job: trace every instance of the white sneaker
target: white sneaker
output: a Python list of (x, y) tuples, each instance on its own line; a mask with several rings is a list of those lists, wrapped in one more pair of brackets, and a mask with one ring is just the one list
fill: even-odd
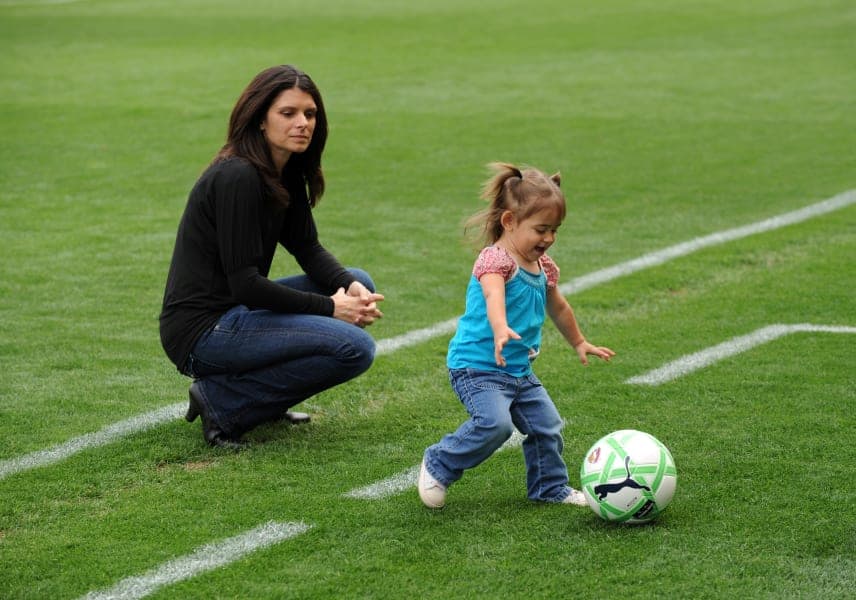
[(572, 489), (570, 494), (561, 502), (564, 504), (569, 504), (577, 506), (587, 506), (588, 504), (584, 494), (580, 491)]
[(446, 487), (441, 484), (430, 475), (423, 460), (420, 469), (417, 485), (420, 498), (425, 506), (435, 509), (441, 508), (445, 505)]

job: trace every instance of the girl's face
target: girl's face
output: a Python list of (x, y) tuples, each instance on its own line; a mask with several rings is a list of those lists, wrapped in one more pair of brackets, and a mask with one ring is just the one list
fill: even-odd
[(309, 147), (316, 122), (317, 107), (311, 95), (296, 87), (281, 92), (271, 104), (261, 125), (262, 130), (278, 169), (282, 169), (292, 153), (302, 153)]
[(507, 211), (503, 216), (502, 221), (504, 232), (502, 239), (506, 240), (512, 249), (526, 262), (531, 264), (537, 262), (555, 242), (557, 230), (561, 224), (561, 220), (557, 211), (552, 208), (546, 208), (534, 213), (522, 221), (517, 220), (511, 212)]

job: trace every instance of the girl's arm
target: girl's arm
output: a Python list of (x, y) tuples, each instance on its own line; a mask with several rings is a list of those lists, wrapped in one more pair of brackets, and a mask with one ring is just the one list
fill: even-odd
[(611, 349), (592, 345), (585, 338), (579, 328), (572, 308), (557, 287), (549, 287), (547, 291), (547, 310), (550, 317), (560, 332), (577, 353), (583, 365), (588, 365), (587, 355), (591, 354), (607, 361), (616, 354)]
[(507, 363), (502, 355), (503, 349), (510, 339), (522, 339), (519, 335), (508, 326), (506, 313), (505, 298), (505, 281), (502, 275), (498, 273), (486, 273), (479, 279), (486, 302), (488, 320), (494, 335), (495, 355), (495, 361), (498, 366), (505, 367)]

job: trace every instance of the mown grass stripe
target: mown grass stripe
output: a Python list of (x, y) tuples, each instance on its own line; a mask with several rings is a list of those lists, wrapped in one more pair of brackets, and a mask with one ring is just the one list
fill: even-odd
[(64, 443), (42, 450), (11, 459), (0, 461), (0, 480), (10, 475), (27, 470), (56, 463), (84, 450), (105, 445), (131, 434), (140, 432), (183, 416), (187, 408), (186, 403), (177, 403), (162, 408), (111, 424), (98, 431), (73, 438)]
[[(646, 254), (634, 259), (575, 278), (559, 287), (563, 295), (571, 295), (637, 272), (663, 264), (671, 260), (688, 255), (703, 249), (794, 224), (844, 208), (856, 202), (856, 190), (849, 190), (828, 199), (791, 212), (781, 214), (761, 221), (696, 238)], [(457, 317), (431, 326), (379, 341), (377, 345), (377, 354), (382, 355), (443, 335), (454, 332), (457, 324)]]
[(722, 244), (805, 221), (843, 208), (856, 202), (856, 190), (849, 190), (828, 199), (799, 209), (750, 224), (718, 232), (677, 244), (642, 256), (632, 260), (579, 277), (563, 285), (559, 289), (566, 296), (654, 266), (658, 266), (676, 258), (682, 257), (706, 248)]
[[(420, 468), (420, 465), (415, 465), (397, 474), (372, 484), (352, 490), (342, 495), (348, 498), (375, 500), (383, 499), (402, 492), (416, 485)], [(497, 452), (521, 446), (526, 436), (515, 430), (510, 438), (499, 448)]]
[(392, 496), (416, 485), (420, 468), (420, 465), (416, 465), (409, 468), (404, 471), (377, 482), (366, 486), (354, 489), (344, 494), (344, 496), (350, 498), (376, 500)]
[[(844, 208), (856, 202), (856, 190), (849, 190), (824, 201), (758, 222), (693, 239), (574, 279), (559, 288), (563, 294), (570, 295), (692, 253), (705, 248), (797, 223)], [(163, 417), (164, 412), (181, 414), (186, 406), (181, 403), (128, 419), (107, 427), (98, 432), (82, 435), (57, 446), (25, 455), (21, 457), (0, 461), (0, 479), (19, 472), (56, 463), (85, 449), (109, 443), (121, 437), (147, 429), (174, 417)], [(430, 326), (377, 342), (376, 355), (384, 355), (454, 331), (457, 323), (457, 317)], [(648, 383), (644, 379), (630, 378), (626, 383)]]
[(155, 592), (162, 587), (176, 583), (236, 561), (248, 554), (301, 534), (312, 527), (303, 523), (284, 523), (272, 521), (236, 536), (200, 547), (192, 554), (169, 561), (157, 568), (140, 575), (124, 579), (109, 589), (91, 592), (81, 598), (83, 600), (130, 600), (142, 598)]
[(730, 357), (750, 350), (758, 346), (775, 340), (786, 335), (806, 332), (821, 333), (856, 334), (856, 327), (829, 325), (804, 324), (775, 324), (760, 328), (747, 335), (738, 336), (716, 345), (684, 356), (643, 374), (629, 378), (624, 383), (656, 386), (687, 375)]

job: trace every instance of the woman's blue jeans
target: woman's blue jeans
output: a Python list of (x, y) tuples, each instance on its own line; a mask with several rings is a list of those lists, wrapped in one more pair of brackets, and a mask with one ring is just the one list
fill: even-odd
[(561, 433), (563, 421), (548, 393), (534, 374), (522, 377), (515, 377), (505, 373), (467, 369), (450, 369), (450, 383), (470, 416), (455, 432), (445, 436), (436, 444), (426, 449), (424, 457), (427, 470), (441, 484), (448, 486), (461, 478), (465, 469), (473, 468), (491, 456), (511, 435), (515, 427), (526, 437), (522, 445), (527, 475), (527, 495), (532, 500), (561, 503), (570, 493), (567, 468), (562, 458), (563, 444)]
[[(354, 378), (368, 369), (373, 362), (375, 347), (374, 339), (361, 328), (332, 317), (303, 314), (285, 314), (264, 310), (251, 310), (240, 304), (225, 313), (212, 329), (201, 336), (190, 355), (185, 372), (195, 378), (209, 416), (226, 433), (236, 437), (262, 423), (281, 418), (289, 408), (324, 390)], [(277, 280), (279, 284), (303, 291), (323, 293), (306, 275), (300, 275)], [(360, 269), (349, 269), (353, 276), (373, 292), (375, 287), (369, 275)]]

